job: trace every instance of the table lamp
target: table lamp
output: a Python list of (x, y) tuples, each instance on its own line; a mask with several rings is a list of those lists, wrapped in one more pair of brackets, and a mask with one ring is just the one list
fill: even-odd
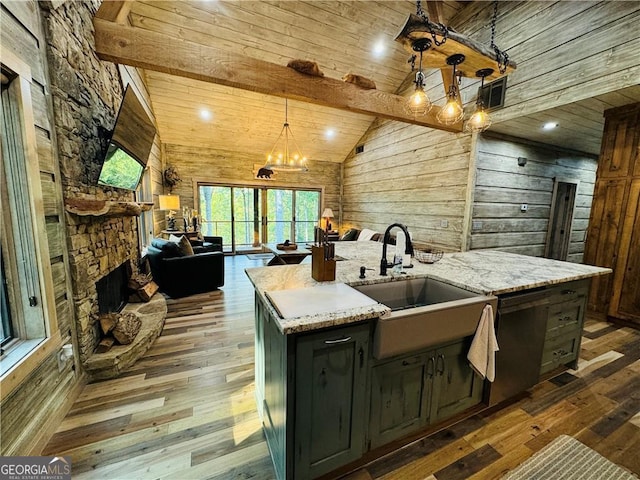
[(326, 230), (327, 232), (331, 230), (331, 224), (329, 219), (333, 218), (334, 216), (331, 208), (325, 208), (323, 212), (322, 213), (322, 218), (326, 218)]
[(180, 199), (178, 195), (168, 194), (170, 195), (159, 195), (159, 210), (168, 210), (169, 212), (167, 216), (167, 230), (172, 231), (176, 231), (175, 222), (175, 215), (176, 211), (180, 209)]

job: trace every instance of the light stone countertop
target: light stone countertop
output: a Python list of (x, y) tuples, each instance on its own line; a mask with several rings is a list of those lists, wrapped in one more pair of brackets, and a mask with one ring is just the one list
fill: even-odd
[[(413, 258), (413, 268), (404, 270), (406, 274), (393, 276), (389, 267), (387, 277), (379, 276), (379, 267), (382, 250), (382, 243), (367, 241), (363, 242), (336, 242), (336, 255), (346, 258), (336, 263), (336, 281), (354, 286), (419, 277), (428, 277), (481, 294), (497, 295), (587, 278), (610, 273), (611, 269), (490, 250), (478, 250), (445, 254), (441, 260), (433, 264), (422, 264)], [(264, 294), (265, 291), (284, 290), (310, 287), (331, 282), (316, 282), (311, 276), (311, 262), (298, 265), (278, 266), (245, 269), (247, 275), (277, 321), (281, 331), (285, 334), (295, 333), (351, 323), (379, 317), (391, 310), (384, 305), (370, 306), (284, 319), (280, 317)], [(361, 265), (368, 268), (365, 279), (358, 278)], [(393, 256), (395, 246), (389, 245), (387, 255), (390, 260)]]

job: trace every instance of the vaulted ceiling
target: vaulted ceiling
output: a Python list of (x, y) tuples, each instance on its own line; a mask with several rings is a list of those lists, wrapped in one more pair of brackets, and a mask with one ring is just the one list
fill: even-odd
[[(234, 56), (240, 65), (247, 58), (284, 66), (293, 58), (316, 61), (326, 78), (340, 80), (347, 72), (373, 79), (379, 92), (401, 93), (413, 76), (407, 62), (409, 54), (394, 40), (410, 13), (416, 12), (414, 1), (379, 1), (365, 0), (344, 2), (328, 1), (163, 1), (149, 0), (129, 2), (113, 2), (126, 4), (127, 21), (119, 21), (135, 28), (214, 48), (229, 53), (229, 64), (219, 65), (219, 59), (211, 58), (212, 67), (233, 71)], [(259, 162), (271, 148), (282, 127), (285, 105), (282, 97), (147, 69), (145, 75), (160, 135), (164, 143), (205, 147), (253, 154)], [(640, 100), (640, 87), (631, 87), (617, 94), (609, 94), (581, 102), (577, 107), (567, 106), (493, 125), (492, 130), (594, 153), (598, 153), (603, 124), (602, 111), (607, 108)], [(289, 100), (288, 119), (297, 143), (311, 160), (342, 162), (377, 116), (295, 100)], [(447, 0), (442, 2), (429, 2), (430, 13), (437, 13), (446, 24), (469, 2)], [(568, 130), (559, 130), (551, 134), (543, 134), (538, 126), (547, 120), (573, 126)], [(440, 84), (435, 98), (442, 97), (444, 92)], [(255, 73), (259, 85), (260, 71)]]

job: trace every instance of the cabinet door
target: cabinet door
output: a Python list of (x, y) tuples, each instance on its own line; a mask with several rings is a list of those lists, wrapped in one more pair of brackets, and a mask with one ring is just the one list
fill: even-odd
[(407, 357), (379, 365), (372, 369), (371, 386), (371, 405), (369, 429), (370, 448), (374, 448), (406, 435), (426, 424), (428, 420), (432, 390), (431, 388), (435, 369), (435, 351), (429, 353)]
[(286, 478), (287, 464), (287, 438), (288, 424), (287, 411), (288, 407), (287, 398), (288, 388), (287, 377), (288, 373), (287, 354), (287, 337), (280, 332), (273, 317), (264, 309), (262, 330), (264, 350), (264, 363), (263, 367), (264, 375), (264, 397), (262, 405), (262, 419), (277, 478), (282, 479)]
[(435, 422), (452, 416), (468, 408), (481, 402), (484, 382), (470, 367), (467, 358), (467, 354), (471, 344), (471, 336), (462, 341), (436, 350), (436, 368), (434, 382), (434, 391), (432, 403), (431, 421)]
[(295, 460), (295, 480), (314, 478), (359, 458), (364, 450), (366, 377), (369, 341), (369, 324), (352, 327), (340, 328), (321, 333), (301, 336), (296, 342), (296, 373)]
[(256, 292), (255, 299), (255, 345), (254, 349), (255, 367), (254, 371), (255, 381), (255, 394), (258, 413), (261, 419), (263, 419), (263, 409), (264, 395), (265, 379), (264, 377), (265, 373), (264, 362), (265, 364), (264, 345), (264, 334), (263, 330), (266, 319), (266, 310), (264, 305)]

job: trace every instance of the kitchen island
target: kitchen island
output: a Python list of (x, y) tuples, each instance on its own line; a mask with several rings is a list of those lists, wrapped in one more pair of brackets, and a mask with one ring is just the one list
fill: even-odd
[[(487, 250), (446, 254), (436, 264), (421, 264), (414, 259), (413, 268), (405, 269), (403, 274), (380, 276), (378, 270), (383, 245), (375, 242), (338, 242), (335, 253), (345, 259), (337, 262), (335, 282), (319, 282), (311, 279), (311, 264), (246, 269), (256, 291), (256, 396), (277, 478), (299, 480), (318, 477), (383, 451), (390, 442), (411, 436), (449, 419), (500, 401), (528, 388), (537, 382), (540, 375), (562, 365), (576, 365), (589, 278), (609, 273), (608, 269)], [(398, 281), (428, 278), (485, 296), (487, 303), (498, 297), (497, 335), (501, 349), (496, 358), (496, 383), (491, 385), (473, 372), (465, 359), (472, 338), (469, 334), (390, 357), (375, 355), (374, 344), (378, 324), (391, 314), (389, 306), (374, 301), (364, 302), (356, 294), (327, 296), (327, 286), (345, 284), (352, 287)], [(283, 290), (293, 294), (293, 304), (304, 305), (295, 316), (282, 316), (269, 297), (276, 298)], [(367, 268), (364, 279), (359, 277), (362, 266)], [(540, 340), (531, 342), (532, 334)]]

